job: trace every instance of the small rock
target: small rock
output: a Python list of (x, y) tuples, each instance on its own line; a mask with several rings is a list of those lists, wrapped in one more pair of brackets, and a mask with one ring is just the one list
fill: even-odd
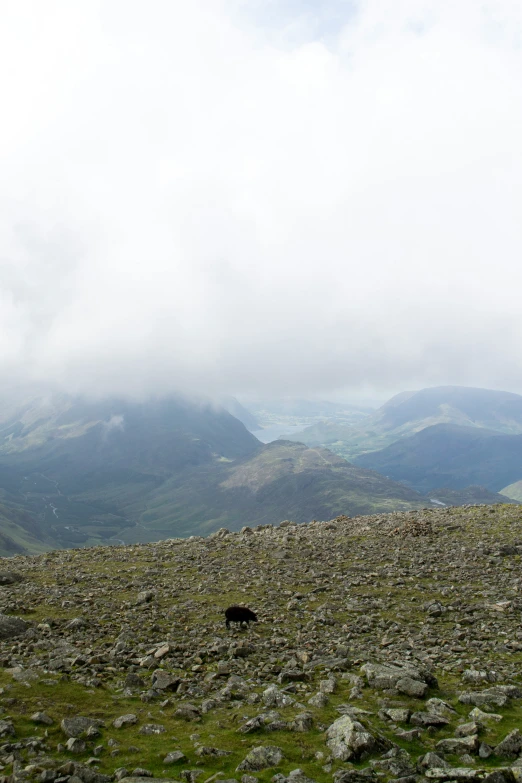
[(195, 752), (195, 756), (202, 757), (219, 758), (231, 755), (231, 751), (222, 750), (214, 747), (206, 746), (199, 746)]
[(18, 617), (0, 614), (0, 640), (10, 639), (25, 633), (29, 627), (28, 623)]
[(321, 708), (326, 707), (329, 703), (329, 699), (327, 695), (323, 692), (319, 692), (311, 696), (308, 700), (308, 704), (314, 707)]
[(420, 698), (424, 697), (428, 689), (427, 683), (407, 677), (404, 677), (397, 680), (395, 687), (399, 692), (412, 697)]
[(493, 705), (499, 707), (505, 706), (509, 700), (509, 696), (504, 692), (496, 688), (489, 689), (479, 692), (465, 692), (460, 694), (458, 698), (459, 702), (466, 704), (471, 704), (478, 707)]
[(134, 714), (126, 714), (116, 718), (113, 722), (113, 726), (116, 728), (121, 728), (127, 726), (136, 724), (138, 720), (137, 716)]
[(468, 717), (477, 722), (482, 724), (495, 723), (500, 722), (503, 718), (503, 716), (495, 713), (490, 713), (484, 712), (477, 707), (471, 710)]
[(0, 720), (0, 737), (15, 736), (16, 734), (13, 723), (8, 720)]
[(42, 712), (36, 712), (31, 716), (31, 720), (36, 723), (47, 725), (53, 725), (53, 719), (49, 717), (46, 713)]
[(187, 703), (180, 706), (174, 713), (174, 717), (182, 719), (188, 721), (192, 721), (196, 720), (200, 718), (201, 714), (200, 710), (195, 706), (191, 704)]
[(65, 628), (68, 630), (76, 630), (81, 629), (87, 627), (87, 621), (82, 617), (76, 617), (71, 620), (66, 624)]
[[(93, 730), (99, 734), (99, 728), (105, 725), (103, 721), (96, 719), (80, 716), (77, 717), (65, 718), (61, 721), (61, 730), (70, 738), (76, 738), (93, 731)], [(90, 736), (96, 736), (91, 733)]]
[(138, 733), (144, 735), (152, 735), (164, 733), (166, 730), (164, 726), (160, 724), (145, 724), (139, 729)]
[(264, 769), (277, 766), (283, 761), (284, 757), (283, 751), (278, 746), (259, 746), (253, 748), (235, 770), (237, 771), (260, 771)]
[(136, 604), (139, 605), (150, 602), (154, 597), (154, 591), (146, 590), (139, 593), (136, 600)]
[(477, 751), (478, 747), (478, 738), (474, 736), (472, 737), (458, 738), (454, 739), (452, 738), (440, 740), (436, 745), (436, 748), (442, 752), (452, 754), (468, 753), (467, 752), (473, 753)]
[(163, 760), (163, 763), (168, 764), (173, 764), (182, 761), (186, 761), (187, 759), (184, 753), (180, 750), (176, 750), (168, 753)]
[(174, 692), (177, 690), (181, 682), (181, 679), (161, 669), (158, 669), (153, 672), (151, 683), (153, 688), (157, 690), (162, 690)]
[(519, 729), (514, 729), (498, 744), (494, 748), (495, 755), (504, 758), (511, 759), (516, 757), (522, 750), (522, 735)]
[(135, 673), (131, 672), (126, 677), (125, 682), (125, 686), (129, 688), (143, 688), (145, 685), (145, 681), (140, 676)]
[[(144, 775), (136, 776), (131, 775), (120, 779), (120, 783), (143, 783)], [(175, 783), (174, 779), (160, 778), (154, 778), (154, 783)], [(185, 778), (191, 783), (195, 783), (195, 778), (192, 780)], [(146, 777), (150, 778), (152, 773), (147, 773)], [(202, 773), (202, 771), (197, 770), (196, 772)], [(71, 783), (71, 779), (69, 779), (68, 783)], [(93, 783), (97, 783), (97, 781), (93, 781)]]
[(312, 715), (309, 713), (299, 713), (290, 724), (291, 730), (298, 732), (305, 732), (310, 731), (313, 727), (313, 723), (314, 723)]
[(451, 718), (456, 715), (456, 710), (446, 702), (441, 699), (437, 698), (430, 698), (426, 703), (426, 707), (427, 711), (433, 714)]
[(389, 708), (383, 710), (384, 715), (392, 721), (396, 723), (406, 723), (409, 721), (411, 714), (411, 710), (404, 708)]
[(66, 748), (69, 752), (77, 754), (84, 753), (86, 749), (86, 745), (85, 741), (75, 737), (70, 737), (66, 743)]
[(0, 572), (0, 586), (9, 585), (17, 583), (24, 581), (23, 575), (17, 572), (11, 571)]
[(332, 677), (327, 679), (319, 681), (319, 691), (324, 694), (333, 694), (337, 689), (337, 684), (336, 679)]
[(493, 753), (493, 749), (487, 744), (483, 742), (481, 742), (479, 748), (478, 754), (481, 759), (485, 759), (489, 758), (492, 754)]
[(475, 722), (470, 722), (457, 726), (455, 733), (455, 737), (464, 737), (476, 735), (478, 734), (481, 727)]
[(327, 744), (333, 758), (343, 761), (363, 759), (376, 752), (382, 752), (390, 748), (391, 743), (383, 737), (375, 737), (363, 727), (361, 723), (352, 719), (349, 715), (343, 715), (327, 728)]
[(424, 774), (429, 780), (438, 780), (442, 781), (446, 780), (457, 781), (474, 781), (479, 779), (479, 777), (476, 770), (472, 768), (457, 767), (437, 768), (427, 769)]
[(516, 777), (513, 769), (505, 769), (498, 769), (492, 771), (482, 779), (483, 783), (515, 783)]
[(266, 706), (273, 707), (287, 707), (294, 704), (294, 699), (287, 694), (279, 690), (276, 685), (271, 685), (262, 693), (262, 700)]
[(195, 783), (198, 777), (203, 774), (203, 770), (181, 770), (180, 777), (189, 783)]
[(426, 727), (432, 726), (437, 727), (441, 727), (449, 724), (449, 720), (441, 715), (428, 712), (414, 712), (410, 718), (410, 723), (417, 726)]
[(421, 772), (426, 769), (437, 768), (449, 768), (450, 766), (443, 758), (433, 752), (427, 752), (417, 763), (418, 770)]

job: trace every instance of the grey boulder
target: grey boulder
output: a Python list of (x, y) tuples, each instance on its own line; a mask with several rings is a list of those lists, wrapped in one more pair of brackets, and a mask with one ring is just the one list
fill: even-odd
[(504, 758), (515, 758), (522, 750), (522, 735), (519, 729), (514, 729), (498, 744), (494, 748), (495, 755)]
[(10, 639), (25, 633), (29, 626), (23, 619), (13, 616), (7, 616), (3, 614), (0, 614), (0, 640)]
[(348, 715), (344, 715), (331, 724), (327, 731), (327, 744), (333, 758), (344, 761), (363, 759), (375, 752), (387, 750), (391, 747), (391, 743), (383, 737), (376, 737), (366, 730), (361, 723), (353, 719)]
[(99, 728), (105, 726), (104, 722), (98, 719), (91, 718), (80, 716), (77, 717), (65, 718), (61, 721), (61, 728), (68, 738), (77, 738), (85, 734), (89, 733), (89, 736), (95, 736), (94, 732), (99, 733)]
[(236, 771), (260, 771), (264, 769), (277, 766), (283, 761), (284, 757), (283, 751), (278, 746), (258, 746), (251, 750), (237, 768)]

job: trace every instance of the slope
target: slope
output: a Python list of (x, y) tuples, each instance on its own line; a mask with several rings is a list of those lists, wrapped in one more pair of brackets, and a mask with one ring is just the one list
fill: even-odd
[[(176, 781), (246, 781), (253, 776), (258, 783), (422, 783), (456, 781), (468, 783), (516, 783), (521, 779), (522, 655), (519, 563), (522, 550), (522, 513), (518, 507), (493, 507), (425, 511), (277, 527), (135, 546), (49, 553), (39, 557), (16, 557), (10, 565), (21, 579), (0, 591), (0, 613), (18, 615), (19, 635), (9, 639), (4, 618), (0, 643), (0, 703), (5, 740), (0, 748), (5, 783), (90, 783)], [(251, 607), (260, 619), (248, 627), (225, 627), (223, 609), (238, 602)]]
[(498, 492), (520, 477), (522, 462), (522, 435), (503, 435), (485, 429), (462, 427), (452, 425), (440, 424), (425, 429), (411, 436), (396, 442), (381, 451), (360, 455), (355, 461), (358, 465), (379, 471), (397, 481), (402, 481), (422, 492), (441, 487), (460, 489), (474, 484), (482, 485), (491, 491)]
[(518, 501), (500, 493), (491, 492), (484, 487), (479, 485), (473, 485), (460, 489), (451, 489), (444, 487), (429, 491), (426, 496), (432, 500), (434, 500), (436, 505), (441, 504), (448, 506), (481, 505), (510, 504), (518, 505)]
[(251, 432), (261, 429), (261, 426), (258, 422), (253, 414), (246, 408), (234, 397), (226, 397), (221, 399), (221, 403), (222, 407), (238, 420), (244, 424), (247, 429)]
[[(502, 494), (512, 499), (522, 502), (522, 479), (507, 486), (502, 489)], [(521, 470), (522, 473), (522, 467)]]
[(301, 444), (284, 441), (277, 441), (262, 447), (253, 455), (234, 462), (188, 469), (172, 477), (150, 495), (138, 525), (119, 534), (124, 542), (154, 540), (176, 535), (206, 534), (221, 526), (236, 530), (245, 525), (272, 524), (284, 517), (301, 523), (341, 515), (352, 515), (422, 508), (430, 503), (417, 493), (370, 470), (358, 468), (324, 449), (310, 449)]
[(33, 399), (17, 407), (3, 406), (0, 422), (0, 487), (8, 491), (17, 503), (39, 519), (45, 533), (58, 547), (94, 543), (115, 537), (120, 529), (136, 522), (144, 509), (146, 496), (173, 475), (187, 468), (244, 456), (255, 451), (260, 444), (238, 420), (222, 409), (201, 401), (193, 402), (180, 397), (136, 403), (123, 400), (107, 400), (95, 402), (60, 395), (49, 399)]

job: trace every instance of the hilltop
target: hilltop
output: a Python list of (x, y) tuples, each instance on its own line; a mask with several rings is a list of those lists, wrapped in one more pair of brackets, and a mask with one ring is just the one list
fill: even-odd
[[(4, 563), (9, 572), (1, 575), (0, 609), (12, 619), (0, 618), (1, 762), (5, 781), (100, 783), (149, 775), (192, 783), (219, 779), (284, 783), (343, 783), (452, 781), (515, 783), (522, 779), (522, 655), (520, 558), (522, 553), (522, 511), (517, 505), (408, 512), (298, 525), (247, 527), (235, 534), (222, 529), (208, 538), (177, 539), (141, 545), (54, 552), (34, 557), (15, 556)], [(259, 622), (248, 629), (225, 629), (223, 608), (241, 602), (258, 612)]]

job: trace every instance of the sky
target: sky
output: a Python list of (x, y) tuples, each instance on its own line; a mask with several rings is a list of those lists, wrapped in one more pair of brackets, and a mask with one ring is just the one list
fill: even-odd
[(522, 7), (517, 0), (195, 0), (187, 3), (158, 0), (3, 0), (0, 9), (0, 374), (9, 385), (42, 384), (70, 392), (137, 395), (193, 389), (201, 393), (288, 395), (373, 395), (439, 384), (473, 385), (522, 392)]

